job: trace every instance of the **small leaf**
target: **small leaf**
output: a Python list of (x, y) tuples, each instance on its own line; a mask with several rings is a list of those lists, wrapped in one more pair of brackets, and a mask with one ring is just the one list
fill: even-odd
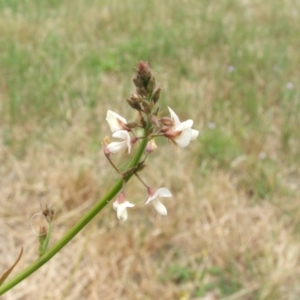
[(5, 272), (4, 273), (1, 277), (0, 280), (0, 287), (3, 284), (6, 279), (10, 274), (13, 270), (16, 265), (17, 265), (21, 258), (23, 253), (23, 246), (19, 255), (19, 256), (13, 265)]

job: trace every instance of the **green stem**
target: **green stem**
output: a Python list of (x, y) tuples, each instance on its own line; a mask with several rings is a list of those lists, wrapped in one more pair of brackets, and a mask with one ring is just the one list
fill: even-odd
[(42, 246), (41, 252), (42, 250), (42, 255), (47, 251), (51, 236), (52, 232), (52, 222), (54, 221), (50, 220), (47, 234), (46, 238)]
[[(0, 290), (0, 295), (2, 295), (9, 290), (33, 273), (53, 257), (57, 253), (85, 227), (106, 205), (121, 189), (123, 185), (123, 179), (117, 180), (117, 182), (106, 195), (102, 198), (87, 212), (85, 216), (80, 219), (66, 234), (43, 255), (22, 271), (5, 284), (1, 285)], [(128, 168), (132, 168), (138, 164), (143, 154), (147, 144), (147, 139), (143, 139), (135, 155), (128, 166)], [(133, 174), (129, 174), (125, 179), (127, 181), (131, 178)], [(147, 130), (149, 126), (149, 123), (147, 127), (145, 130)]]

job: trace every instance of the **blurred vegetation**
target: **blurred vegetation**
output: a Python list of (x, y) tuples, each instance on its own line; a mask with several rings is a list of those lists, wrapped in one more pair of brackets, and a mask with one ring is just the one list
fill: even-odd
[[(245, 205), (262, 207), (270, 202), (278, 209), (280, 222), (292, 232), (292, 240), (299, 242), (300, 150), (299, 130), (300, 126), (300, 54), (299, 23), (300, 1), (211, 1), (207, 0), (157, 1), (107, 1), (85, 0), (71, 1), (5, 0), (0, 2), (0, 143), (15, 159), (38, 165), (32, 153), (48, 145), (71, 160), (82, 156), (88, 159), (96, 157), (101, 146), (101, 138), (106, 134), (104, 120), (107, 108), (126, 116), (128, 112), (123, 100), (132, 89), (131, 78), (137, 60), (147, 60), (163, 87), (161, 106), (165, 114), (167, 105), (172, 107), (183, 120), (190, 118), (194, 120), (194, 128), (201, 130), (201, 136), (186, 153), (196, 195), (202, 195), (204, 183), (223, 174), (233, 185), (236, 193), (247, 200)], [(300, 291), (295, 289), (299, 281), (293, 286), (279, 280), (279, 289), (268, 283), (268, 271), (250, 271), (246, 265), (222, 264), (214, 266), (218, 259), (212, 258), (209, 266), (197, 269), (201, 263), (190, 266), (182, 253), (170, 266), (161, 282), (167, 281), (189, 290), (189, 281), (194, 284), (188, 299), (205, 296), (208, 291), (218, 291), (220, 298), (232, 295), (254, 283), (256, 287), (245, 296), (231, 299), (298, 299), (287, 294), (284, 289), (292, 289), (290, 295), (299, 295)], [(68, 207), (72, 208), (79, 203), (68, 198)], [(0, 162), (8, 168), (7, 156), (3, 155)], [(167, 157), (165, 168), (172, 167), (173, 160)], [(261, 263), (260, 259), (252, 258), (251, 265)], [(181, 189), (179, 185), (173, 182), (174, 188)], [(100, 194), (93, 190), (92, 196)], [(83, 174), (89, 174), (84, 168)]]

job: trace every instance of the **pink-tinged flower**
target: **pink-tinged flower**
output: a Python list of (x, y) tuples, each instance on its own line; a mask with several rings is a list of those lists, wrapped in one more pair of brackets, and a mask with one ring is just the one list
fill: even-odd
[(154, 152), (155, 150), (156, 152), (157, 146), (154, 139), (151, 139), (147, 144), (145, 151), (148, 154), (150, 154)]
[[(170, 112), (171, 117), (174, 121), (175, 125), (175, 130), (183, 124), (185, 123), (193, 125), (193, 121), (192, 120), (188, 120), (182, 123), (180, 121), (178, 117), (174, 111), (169, 107), (168, 108)], [(191, 128), (192, 132), (191, 136), (191, 140), (193, 140), (197, 138), (199, 134), (199, 131)]]
[(173, 121), (174, 125), (169, 127), (171, 128), (165, 132), (164, 135), (168, 138), (175, 142), (175, 143), (181, 147), (186, 147), (190, 142), (192, 140), (198, 137), (200, 131), (192, 129), (193, 124), (193, 120), (190, 119), (181, 123), (178, 117), (174, 111), (169, 107), (168, 108), (170, 112), (171, 118)]
[(118, 152), (123, 149), (128, 149), (128, 153), (130, 153), (131, 149), (131, 138), (128, 132), (129, 131), (123, 130), (119, 130), (112, 134), (113, 137), (122, 139), (124, 141), (118, 142), (112, 142), (107, 145), (107, 149), (109, 152), (114, 154)]
[(124, 192), (121, 192), (118, 198), (113, 204), (113, 209), (117, 211), (117, 218), (122, 220), (123, 221), (127, 220), (128, 216), (127, 209), (127, 207), (132, 207), (135, 205), (126, 200)]
[(167, 210), (165, 206), (160, 202), (159, 197), (172, 197), (172, 195), (170, 191), (166, 188), (162, 187), (164, 188), (159, 188), (159, 189), (155, 191), (151, 188), (148, 188), (148, 192), (149, 196), (145, 204), (152, 202), (153, 205), (156, 211), (160, 214), (165, 216), (166, 214), (167, 216)]
[(116, 113), (112, 111), (108, 110), (107, 112), (106, 121), (107, 121), (109, 125), (111, 130), (113, 133), (119, 130), (126, 130), (130, 131), (130, 130), (126, 125), (127, 122), (126, 119)]

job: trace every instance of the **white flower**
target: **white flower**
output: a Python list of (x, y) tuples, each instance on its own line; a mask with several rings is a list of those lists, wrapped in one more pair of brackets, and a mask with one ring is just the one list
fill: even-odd
[[(193, 120), (188, 120), (182, 123), (180, 121), (178, 117), (174, 111), (169, 107), (168, 107), (171, 117), (174, 121), (175, 125), (175, 130), (179, 127), (183, 125), (181, 124), (187, 123), (187, 124), (192, 126), (193, 124)], [(191, 128), (192, 131), (191, 140), (193, 140), (197, 138), (199, 134), (199, 131)], [(184, 127), (188, 125), (183, 126)]]
[(131, 149), (131, 138), (127, 130), (120, 130), (115, 132), (114, 132), (112, 136), (116, 138), (119, 138), (124, 140), (120, 142), (112, 142), (107, 145), (107, 148), (109, 152), (114, 154), (123, 149), (127, 149), (128, 147), (128, 153), (130, 153)]
[(181, 123), (179, 119), (175, 112), (169, 107), (168, 107), (171, 117), (174, 122), (174, 126), (164, 134), (167, 137), (171, 139), (175, 142), (181, 147), (185, 147), (189, 144), (191, 140), (193, 140), (198, 137), (200, 131), (192, 129), (193, 124), (193, 120), (190, 119)]
[(135, 205), (126, 200), (124, 192), (121, 192), (118, 198), (113, 204), (113, 209), (117, 211), (117, 218), (122, 220), (123, 221), (127, 220), (128, 216), (127, 209), (127, 207), (132, 207)]
[(106, 121), (107, 121), (109, 125), (111, 130), (113, 133), (119, 130), (123, 130), (126, 129), (127, 131), (126, 123), (127, 123), (126, 119), (116, 113), (112, 111), (108, 110), (107, 112)]
[(170, 191), (166, 188), (162, 187), (164, 188), (159, 188), (158, 190), (154, 191), (153, 189), (149, 188), (148, 187), (148, 192), (149, 196), (145, 204), (152, 202), (153, 205), (156, 211), (160, 214), (165, 216), (166, 214), (167, 216), (167, 210), (165, 206), (159, 201), (159, 197), (172, 197), (172, 195)]

